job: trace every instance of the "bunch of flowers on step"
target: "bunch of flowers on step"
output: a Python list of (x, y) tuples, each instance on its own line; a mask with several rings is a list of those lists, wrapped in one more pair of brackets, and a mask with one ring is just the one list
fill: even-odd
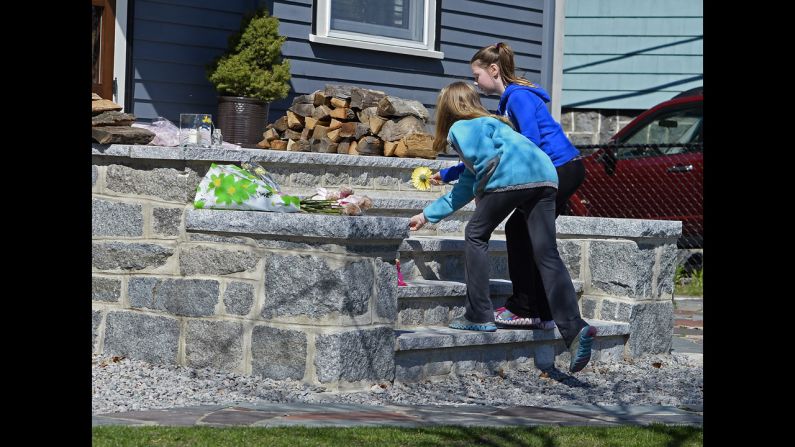
[[(299, 198), (299, 207), (301, 212), (327, 214), (358, 215), (362, 214), (361, 209), (356, 209), (352, 207), (345, 201), (341, 202), (340, 199), (345, 198), (352, 195), (353, 191), (347, 187), (342, 187), (339, 192), (333, 193), (326, 192), (325, 188), (321, 188), (324, 194), (317, 194), (310, 198)], [(263, 181), (270, 185), (279, 193), (279, 188), (275, 181), (262, 166), (255, 162), (249, 161), (241, 164), (242, 167), (258, 177)], [(369, 204), (368, 208), (373, 204), (367, 197)]]
[(319, 205), (330, 204), (334, 207), (339, 207), (339, 214), (354, 216), (362, 215), (365, 210), (372, 208), (373, 204), (371, 199), (367, 196), (363, 195), (359, 196), (354, 194), (354, 192), (349, 186), (343, 186), (337, 191), (330, 191), (325, 188), (316, 188), (316, 194), (308, 199), (302, 200), (302, 203), (315, 203)]
[(282, 192), (278, 184), (264, 167), (253, 161), (242, 162), (240, 166), (211, 164), (210, 168), (198, 186), (194, 202), (195, 209), (216, 209), (315, 213), (356, 216), (362, 215), (363, 211), (372, 207), (372, 200), (366, 196), (356, 196), (350, 187), (342, 187), (338, 192), (330, 192), (323, 188), (319, 188), (314, 196), (307, 198), (288, 195)]
[(281, 193), (276, 183), (265, 172), (264, 176), (235, 165), (219, 165), (212, 163), (210, 168), (197, 187), (194, 205), (196, 209), (216, 209), (282, 212), (300, 212), (301, 208), (299, 198)]

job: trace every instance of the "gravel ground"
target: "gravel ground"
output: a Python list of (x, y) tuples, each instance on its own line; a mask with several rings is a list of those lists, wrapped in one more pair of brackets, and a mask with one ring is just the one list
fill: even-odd
[(492, 377), (472, 372), (463, 376), (412, 384), (373, 383), (371, 390), (358, 392), (331, 392), (320, 386), (307, 385), (293, 380), (277, 380), (217, 371), (206, 368), (198, 369), (176, 366), (151, 365), (143, 361), (94, 356), (92, 362), (93, 389), (92, 394), (92, 414), (203, 405), (227, 405), (258, 402), (285, 403), (291, 402), (420, 405), (446, 405), (537, 406), (552, 407), (584, 403), (606, 405), (703, 405), (703, 365), (684, 354), (675, 353), (668, 355), (649, 355), (621, 362), (592, 362), (582, 371), (573, 375), (566, 374), (566, 365), (560, 361), (552, 371), (544, 372), (534, 369), (508, 371)]

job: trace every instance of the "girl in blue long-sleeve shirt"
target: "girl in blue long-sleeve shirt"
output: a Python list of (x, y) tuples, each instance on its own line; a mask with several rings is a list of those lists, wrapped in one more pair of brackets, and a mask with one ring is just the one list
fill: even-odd
[(571, 278), (557, 250), (555, 227), (555, 201), (558, 177), (554, 164), (538, 146), (514, 130), (505, 118), (492, 115), (483, 107), (475, 89), (467, 83), (455, 82), (442, 89), (437, 100), (434, 149), (441, 153), (449, 145), (463, 161), (464, 169), (452, 190), (429, 205), (410, 219), (410, 229), (416, 231), (428, 222), (435, 223), (461, 208), (474, 198), (478, 199), (477, 206), (465, 229), (465, 274), (467, 291), (464, 315), (453, 320), (449, 326), (455, 329), (493, 332), (497, 330), (493, 306), (489, 294), (489, 240), (494, 229), (512, 212), (522, 222), (530, 242), (523, 256), (536, 262), (555, 322), (571, 354), (569, 371), (580, 371), (590, 360), (592, 342), (596, 335), (596, 329), (581, 318)]
[[(509, 45), (502, 42), (482, 48), (473, 56), (470, 63), (475, 83), (484, 93), (501, 95), (497, 113), (509, 118), (516, 129), (538, 146), (549, 156), (558, 173), (559, 185), (556, 196), (556, 218), (564, 210), (569, 199), (585, 179), (585, 169), (577, 150), (568, 139), (560, 126), (549, 113), (545, 103), (550, 101), (549, 95), (540, 87), (514, 74), (514, 54)], [(529, 248), (530, 241), (522, 219), (515, 213), (506, 223), (505, 230), (508, 259), (509, 275), (513, 285), (513, 295), (495, 313), (495, 322), (506, 325), (539, 327), (546, 329), (555, 328), (539, 272), (533, 260), (524, 255)], [(458, 178), (464, 169), (463, 163), (441, 171), (431, 179), (450, 182)]]

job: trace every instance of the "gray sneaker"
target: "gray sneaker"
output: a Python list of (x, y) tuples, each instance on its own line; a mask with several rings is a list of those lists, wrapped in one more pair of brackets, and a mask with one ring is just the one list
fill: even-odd
[(478, 323), (469, 321), (465, 317), (461, 316), (451, 321), (449, 325), (450, 328), (475, 331), (493, 332), (497, 330), (497, 328), (494, 322), (488, 322)]

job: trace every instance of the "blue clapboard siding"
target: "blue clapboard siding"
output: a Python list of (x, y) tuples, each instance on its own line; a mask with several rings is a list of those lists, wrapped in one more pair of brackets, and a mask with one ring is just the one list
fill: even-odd
[[(244, 13), (263, 4), (280, 22), (279, 33), (287, 37), (281, 53), (291, 64), (291, 90), (287, 98), (273, 102), (270, 107), (269, 123), (283, 116), (295, 96), (323, 89), (326, 84), (341, 84), (381, 90), (391, 95), (421, 101), (433, 114), (437, 93), (442, 87), (456, 80), (471, 81), (470, 57), (481, 47), (501, 41), (508, 42), (516, 53), (516, 73), (542, 85), (549, 67), (544, 57), (544, 7), (550, 0), (507, 0), (477, 1), (473, 0), (441, 1), (440, 50), (446, 55), (442, 60), (309, 42), (313, 19), (312, 0), (276, 1), (236, 0), (136, 0), (134, 7), (133, 48), (133, 112), (139, 119), (150, 120), (162, 115), (176, 123), (179, 113), (217, 113), (217, 94), (206, 77), (206, 65), (226, 50), (228, 37), (237, 31)], [(493, 110), (497, 107), (497, 97), (483, 97), (484, 106)]]
[[(471, 81), (470, 57), (481, 47), (501, 41), (509, 42), (516, 54), (516, 71), (534, 82), (540, 82), (545, 68), (542, 58), (544, 0), (471, 1), (467, 0), (441, 1), (440, 49), (446, 56), (441, 60), (313, 43), (308, 40), (313, 18), (312, 1), (306, 0), (286, 2), (272, 1), (272, 14), (280, 19), (280, 33), (289, 38), (282, 49), (284, 57), (291, 61), (291, 93), (287, 99), (273, 103), (270, 110), (271, 120), (283, 115), (295, 95), (310, 93), (329, 84), (352, 85), (384, 91), (388, 94), (422, 102), (433, 115), (437, 93), (445, 85), (458, 80)], [(485, 107), (497, 109), (497, 97), (483, 97)]]
[(679, 39), (673, 40), (669, 37), (647, 36), (600, 36), (597, 40), (592, 36), (586, 36), (566, 35), (564, 42), (564, 52), (570, 54), (611, 54), (610, 49), (625, 48), (623, 49), (634, 47), (643, 49), (643, 55), (703, 55), (703, 40), (702, 36), (683, 37)]
[(568, 108), (603, 109), (646, 109), (683, 91), (703, 85), (703, 6), (701, 1), (685, 0), (652, 1), (648, 0), (567, 0), (565, 12), (562, 106)]
[(132, 91), (132, 108), (127, 107), (139, 120), (151, 120), (161, 115), (178, 125), (179, 113), (210, 113), (217, 116), (217, 93), (206, 77), (206, 66), (226, 50), (229, 36), (238, 31), (243, 14), (258, 7), (258, 0), (157, 0), (153, 1), (135, 0), (133, 8), (132, 45), (132, 82), (128, 82)]

